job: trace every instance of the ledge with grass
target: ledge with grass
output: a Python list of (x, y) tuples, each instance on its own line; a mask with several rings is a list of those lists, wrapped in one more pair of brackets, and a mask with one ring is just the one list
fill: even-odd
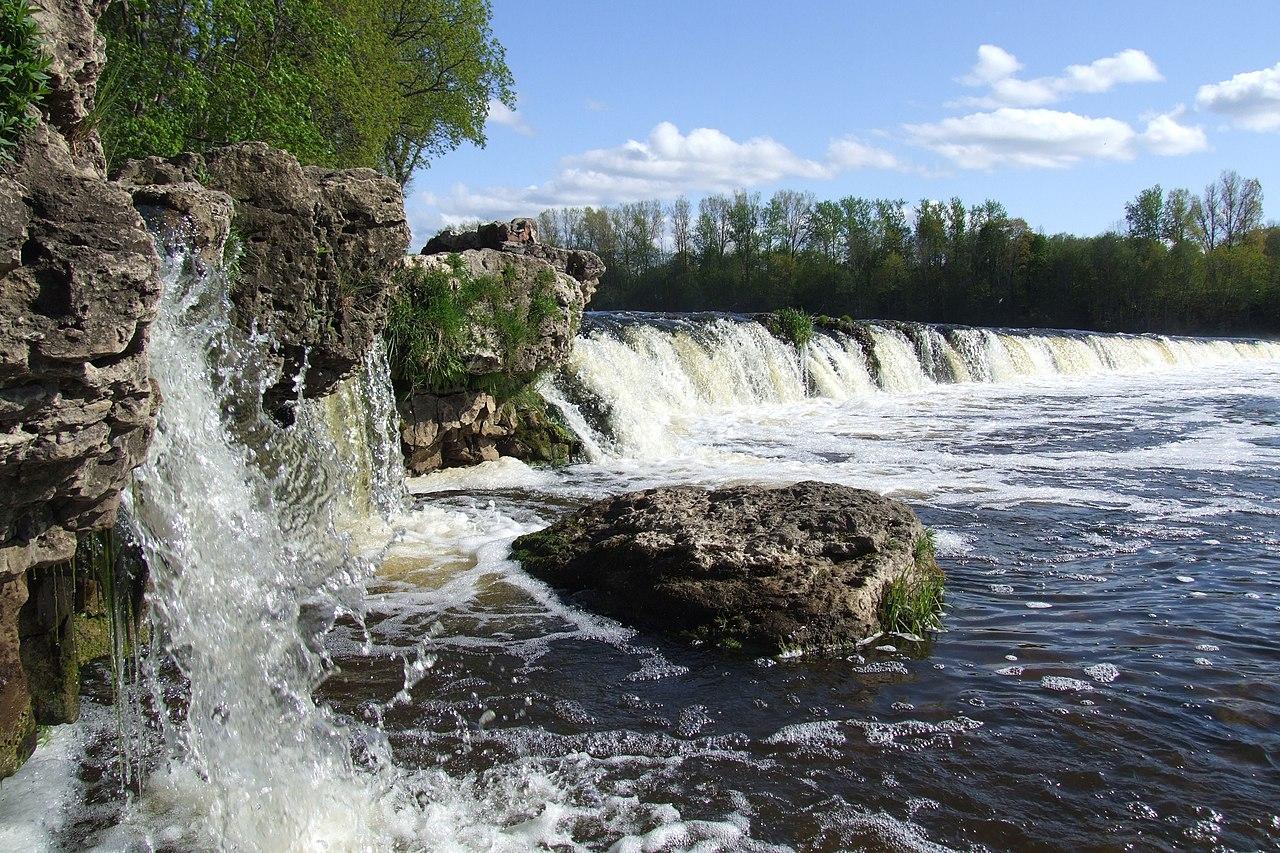
[(508, 223), (492, 222), (467, 232), (446, 231), (429, 241), (422, 254), (407, 257), (401, 280), (390, 307), (386, 339), (402, 422), (401, 439), (409, 472), (419, 475), (441, 468), (463, 466), (510, 456), (533, 462), (562, 463), (579, 452), (578, 441), (536, 391), (541, 378), (565, 362), (604, 267), (593, 253), (561, 249), (540, 243), (533, 220), (519, 218)]

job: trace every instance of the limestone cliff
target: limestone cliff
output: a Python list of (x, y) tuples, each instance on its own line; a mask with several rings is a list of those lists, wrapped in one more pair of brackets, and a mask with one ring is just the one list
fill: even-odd
[[(439, 468), (474, 464), (507, 455), (531, 461), (563, 462), (578, 451), (577, 441), (531, 388), (539, 376), (560, 366), (568, 358), (585, 310), (606, 268), (595, 253), (542, 245), (533, 219), (521, 218), (507, 223), (494, 221), (469, 232), (445, 232), (429, 241), (422, 253), (405, 259), (408, 275), (437, 273), (448, 276), (454, 293), (484, 279), (494, 282), (486, 298), (465, 305), (467, 321), (462, 333), (450, 342), (450, 354), (461, 368), (448, 380), (400, 386), (403, 450), (410, 473), (423, 474)], [(497, 386), (507, 393), (495, 397)]]
[[(107, 0), (32, 0), (33, 15), (50, 58), (50, 90), (36, 124), (17, 142), (12, 160), (0, 163), (0, 779), (12, 772), (35, 745), (35, 726), (73, 720), (78, 710), (77, 614), (94, 595), (90, 578), (77, 575), (70, 562), (87, 534), (111, 527), (131, 471), (145, 459), (159, 403), (148, 370), (148, 332), (161, 291), (161, 255), (183, 242), (196, 266), (222, 263), (228, 242), (239, 243), (231, 291), (238, 323), (271, 337), (282, 379), (266, 392), (266, 402), (282, 421), (290, 421), (296, 396), (324, 396), (357, 367), (385, 322), (387, 294), (409, 241), (400, 187), (369, 169), (329, 170), (301, 166), (293, 156), (257, 142), (232, 145), (205, 153), (132, 163), (110, 181), (92, 117), (96, 85), (105, 63), (103, 43), (94, 26)], [(163, 235), (158, 248), (151, 230)]]
[[(94, 25), (106, 3), (80, 0), (33, 0), (33, 14), (50, 56), (50, 91), (39, 123), (18, 142), (12, 161), (0, 166), (0, 774), (8, 775), (34, 746), (34, 724), (60, 722), (75, 710), (62, 701), (33, 701), (20, 652), (19, 616), (28, 599), (28, 582), (42, 586), (46, 575), (75, 554), (78, 532), (111, 524), (128, 474), (143, 458), (154, 424), (156, 401), (149, 378), (146, 351), (148, 329), (160, 291), (158, 254), (129, 194), (106, 180), (101, 147), (87, 120), (105, 55)], [(56, 606), (22, 619), (25, 639), (37, 634), (55, 648), (71, 642), (67, 614)]]

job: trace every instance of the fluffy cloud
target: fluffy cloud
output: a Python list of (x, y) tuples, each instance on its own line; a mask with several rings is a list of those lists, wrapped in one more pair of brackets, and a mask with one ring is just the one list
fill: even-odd
[(961, 78), (961, 82), (970, 86), (982, 86), (991, 84), (1011, 77), (1023, 67), (1014, 55), (995, 45), (983, 44), (978, 47), (978, 61), (969, 74)]
[[(414, 197), (415, 206), (435, 208), (441, 225), (467, 218), (529, 214), (548, 207), (590, 205), (595, 206), (655, 198), (670, 198), (683, 193), (723, 192), (786, 180), (825, 180), (847, 170), (862, 168), (901, 169), (909, 168), (891, 153), (848, 137), (832, 141), (823, 160), (803, 158), (769, 136), (737, 141), (715, 128), (698, 128), (683, 134), (673, 123), (664, 122), (656, 126), (644, 140), (631, 140), (616, 147), (595, 149), (565, 158), (553, 178), (541, 184), (519, 187), (494, 187), (477, 190), (459, 184), (445, 194), (419, 193)], [(426, 223), (414, 227), (424, 230)]]
[(1113, 118), (1093, 118), (1070, 112), (1041, 109), (1006, 108), (945, 119), (935, 123), (905, 125), (904, 129), (910, 142), (938, 153), (960, 168), (987, 169), (1002, 165), (1050, 168), (1066, 167), (1088, 159), (1127, 160), (1134, 156), (1133, 145), (1137, 133), (1127, 123)]
[(1179, 122), (1179, 118), (1185, 113), (1185, 109), (1180, 106), (1171, 112), (1155, 116), (1147, 121), (1142, 137), (1143, 145), (1154, 154), (1165, 156), (1178, 156), (1208, 150), (1210, 146), (1203, 128), (1199, 126), (1188, 126)]
[(495, 99), (488, 102), (488, 108), (487, 121), (496, 124), (505, 126), (522, 135), (529, 136), (534, 135), (534, 130), (524, 119), (518, 111)]
[(1280, 130), (1280, 62), (1269, 68), (1237, 74), (1228, 80), (1201, 86), (1198, 90), (1196, 98), (1197, 107), (1217, 113), (1226, 117), (1239, 127), (1257, 131)]
[(960, 81), (969, 86), (989, 88), (988, 95), (963, 99), (960, 104), (988, 109), (1003, 107), (1034, 107), (1053, 103), (1071, 94), (1105, 92), (1120, 84), (1161, 81), (1163, 77), (1147, 53), (1134, 49), (1128, 49), (1085, 65), (1070, 65), (1058, 76), (1023, 79), (1014, 76), (1023, 66), (1012, 54), (997, 46), (984, 44), (978, 48), (978, 62)]

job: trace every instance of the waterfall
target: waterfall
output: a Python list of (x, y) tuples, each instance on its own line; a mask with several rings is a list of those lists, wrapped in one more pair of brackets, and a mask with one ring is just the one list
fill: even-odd
[(275, 381), (265, 356), (268, 341), (235, 328), (222, 273), (199, 277), (184, 271), (181, 256), (167, 260), (164, 295), (151, 335), (151, 368), (163, 401), (154, 441), (125, 501), (152, 571), (148, 601), (153, 634), (140, 685), (158, 730), (139, 751), (146, 770), (141, 791), (119, 832), (144, 834), (162, 847), (273, 850), (377, 848), (372, 822), (386, 785), (355, 766), (353, 734), (313, 701), (312, 692), (327, 671), (321, 639), (335, 617), (358, 610), (358, 592), (372, 567), (352, 553), (336, 530), (342, 514), (392, 508), (398, 497), (391, 473), (396, 463), (384, 359), (380, 350), (330, 400), (302, 406), (296, 427), (282, 429), (261, 409), (261, 392)]
[(718, 316), (673, 318), (665, 315), (603, 314), (591, 317), (564, 369), (543, 385), (546, 398), (561, 409), (569, 425), (581, 436), (593, 460), (610, 455), (655, 458), (671, 453), (682, 432), (696, 428), (696, 417), (729, 410), (798, 402), (809, 396), (845, 400), (871, 395), (917, 393), (939, 385), (969, 383), (1015, 383), (1056, 377), (1195, 369), (1243, 362), (1280, 360), (1280, 342), (1163, 336), (947, 327), (915, 323), (862, 323), (860, 335), (820, 331), (802, 351), (773, 337), (755, 320)]

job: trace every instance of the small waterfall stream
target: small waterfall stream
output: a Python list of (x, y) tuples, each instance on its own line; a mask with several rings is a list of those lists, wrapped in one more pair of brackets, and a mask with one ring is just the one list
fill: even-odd
[(372, 351), (363, 371), (323, 403), (302, 405), (296, 427), (284, 430), (260, 408), (261, 392), (275, 379), (263, 366), (267, 340), (240, 332), (232, 323), (224, 276), (184, 274), (182, 257), (169, 258), (162, 305), (152, 331), (151, 367), (164, 402), (147, 462), (137, 470), (127, 505), (153, 574), (149, 600), (153, 637), (140, 686), (159, 726), (134, 759), (149, 766), (123, 831), (164, 847), (266, 850), (374, 848), (379, 780), (356, 767), (352, 734), (311, 698), (327, 667), (321, 638), (336, 617), (360, 612), (359, 591), (373, 567), (355, 554), (337, 530), (358, 516), (392, 512), (403, 493), (396, 471), (398, 442), (389, 430), (393, 411), (382, 349)]

